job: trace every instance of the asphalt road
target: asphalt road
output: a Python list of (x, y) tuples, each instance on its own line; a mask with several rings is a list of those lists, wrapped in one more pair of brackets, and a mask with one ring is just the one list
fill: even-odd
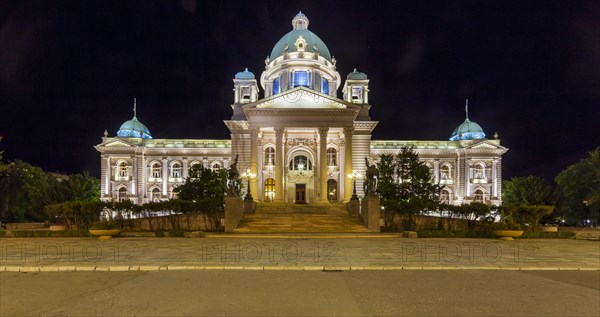
[(0, 316), (7, 316), (410, 316), (600, 316), (600, 271), (503, 271), (495, 270), (351, 271), (333, 272), (311, 271), (248, 271), (224, 270), (188, 271), (121, 272), (76, 272), (28, 273), (6, 272), (0, 273)]

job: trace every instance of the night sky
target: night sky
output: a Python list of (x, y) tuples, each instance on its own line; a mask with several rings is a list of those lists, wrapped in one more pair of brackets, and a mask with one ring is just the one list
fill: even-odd
[(344, 79), (355, 67), (370, 76), (371, 117), (379, 122), (372, 139), (423, 140), (447, 140), (454, 128), (464, 121), (464, 102), (469, 98), (469, 118), (481, 125), (490, 139), (497, 130), (504, 146), (511, 148), (503, 158), (505, 178), (535, 174), (551, 180), (568, 165), (576, 162), (600, 144), (600, 4), (596, 1), (312, 1), (231, 1), (59, 1), (38, 1), (0, 1), (0, 133), (5, 160), (20, 159), (48, 170), (72, 173), (87, 171), (96, 176), (100, 175), (100, 158), (93, 145), (99, 144), (105, 128), (113, 137), (121, 124), (132, 117), (133, 97), (137, 98), (139, 120), (146, 124), (155, 138), (206, 138), (229, 139), (229, 133), (222, 120), (231, 118), (233, 75), (247, 67), (259, 77), (264, 67), (264, 60), (278, 40), (292, 29), (291, 20), (298, 11), (304, 12), (310, 21), (309, 29), (323, 40), (337, 60), (338, 70)]

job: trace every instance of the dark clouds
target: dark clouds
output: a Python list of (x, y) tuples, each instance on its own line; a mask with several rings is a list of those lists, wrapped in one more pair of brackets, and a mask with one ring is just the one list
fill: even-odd
[(511, 149), (505, 157), (505, 176), (537, 174), (551, 179), (560, 170), (600, 144), (597, 120), (600, 113), (600, 5), (591, 1), (346, 1), (343, 6), (336, 2), (306, 1), (302, 3), (180, 0), (168, 1), (7, 1), (0, 3), (0, 134), (5, 137), (1, 144), (7, 159), (22, 159), (50, 170), (99, 173), (99, 159), (92, 145), (97, 144), (106, 128), (113, 135), (121, 123), (130, 118), (133, 97), (138, 97), (138, 116), (158, 138), (228, 138), (229, 134), (222, 121), (230, 117), (232, 77), (246, 66), (259, 77), (274, 43), (291, 28), (290, 20), (300, 9), (309, 17), (311, 30), (322, 38), (338, 61), (338, 69), (344, 78), (355, 67), (369, 75), (373, 119), (381, 121), (374, 133), (374, 139), (447, 139), (451, 131), (464, 120), (464, 99), (470, 98), (470, 118), (481, 125), (490, 138), (497, 130), (505, 145)]

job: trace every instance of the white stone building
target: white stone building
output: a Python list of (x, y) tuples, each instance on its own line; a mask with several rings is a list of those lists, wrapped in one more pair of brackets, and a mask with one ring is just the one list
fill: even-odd
[[(411, 145), (433, 172), (435, 182), (442, 186), (441, 199), (449, 203), (457, 204), (480, 201), (495, 205), (501, 204), (502, 161), (501, 157), (507, 150), (498, 139), (487, 139), (480, 126), (467, 118), (451, 135), (450, 140), (418, 141), (372, 140), (371, 135), (378, 122), (369, 117), (369, 78), (363, 73), (355, 70), (347, 76), (344, 82), (336, 69), (336, 61), (323, 41), (308, 29), (309, 20), (300, 12), (292, 21), (293, 29), (278, 41), (265, 61), (265, 68), (260, 77), (261, 99), (259, 85), (253, 73), (247, 70), (237, 73), (234, 80), (233, 116), (224, 122), (231, 132), (231, 140), (177, 139), (153, 139), (149, 130), (135, 117), (122, 125), (114, 137), (104, 136), (101, 143), (95, 147), (101, 154), (101, 166), (102, 200), (126, 199), (139, 203), (172, 198), (174, 189), (185, 180), (189, 168), (195, 164), (202, 164), (213, 169), (227, 168), (235, 156), (239, 155), (238, 169), (242, 172), (249, 170), (257, 176), (250, 180), (250, 190), (256, 200), (307, 203), (319, 201), (348, 201), (352, 193), (352, 179), (347, 176), (355, 171), (363, 176), (366, 168), (365, 156), (374, 163), (382, 153), (398, 153), (402, 146)], [(357, 193), (362, 196), (362, 182), (357, 180)], [(342, 96), (338, 99), (338, 90), (342, 85)]]

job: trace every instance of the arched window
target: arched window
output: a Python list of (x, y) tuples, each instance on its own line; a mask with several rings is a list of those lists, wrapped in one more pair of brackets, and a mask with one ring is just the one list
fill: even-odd
[(171, 165), (170, 170), (170, 177), (173, 178), (181, 178), (182, 172), (182, 167), (181, 163), (177, 162), (173, 162)]
[(160, 163), (158, 162), (153, 162), (151, 166), (151, 178), (156, 179), (160, 179), (161, 177), (162, 171), (162, 167)]
[(440, 193), (440, 203), (445, 204), (450, 204), (450, 192), (446, 189), (442, 189)]
[(449, 164), (443, 164), (440, 168), (440, 179), (443, 180), (448, 180), (452, 179), (451, 174), (451, 169)]
[(151, 192), (151, 200), (154, 202), (159, 202), (161, 197), (161, 194), (160, 189), (156, 188), (154, 188)]
[(475, 191), (474, 196), (474, 201), (477, 202), (483, 203), (484, 201), (484, 192), (481, 190), (479, 189)]
[(306, 156), (302, 155), (298, 155), (293, 158), (290, 162), (289, 168), (290, 170), (299, 171), (303, 171), (312, 170), (312, 163)]
[(328, 148), (327, 151), (327, 165), (330, 166), (337, 166), (337, 150), (334, 148)]
[(118, 191), (118, 195), (117, 199), (120, 203), (121, 202), (128, 199), (127, 189), (125, 187), (121, 187)]
[(265, 200), (268, 201), (273, 201), (275, 196), (275, 181), (273, 178), (269, 178), (265, 180)]
[(126, 162), (120, 162), (118, 166), (118, 174), (120, 178), (127, 178), (128, 176), (128, 167)]
[(211, 169), (215, 172), (219, 171), (221, 168), (221, 164), (217, 162), (215, 162), (211, 165)]
[(482, 180), (486, 179), (485, 170), (485, 166), (483, 163), (479, 163), (474, 166), (473, 175), (474, 179), (481, 180)]
[(265, 158), (264, 165), (269, 166), (273, 166), (275, 163), (275, 150), (274, 148), (269, 146), (265, 150)]

